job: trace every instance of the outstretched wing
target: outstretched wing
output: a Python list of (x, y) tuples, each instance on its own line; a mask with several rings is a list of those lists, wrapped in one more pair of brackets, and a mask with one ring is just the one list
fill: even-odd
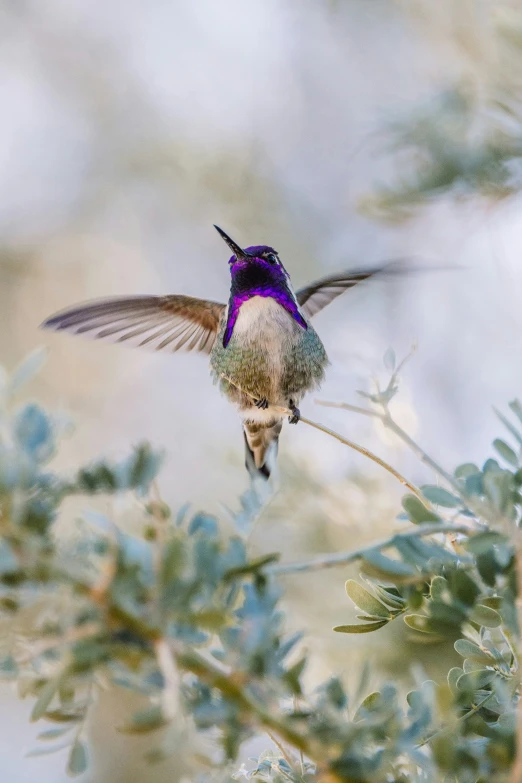
[(215, 341), (221, 316), (225, 308), (223, 304), (182, 295), (164, 296), (141, 296), (100, 300), (70, 308), (51, 317), (43, 323), (42, 327), (97, 339), (157, 350), (177, 351), (181, 349), (189, 351), (196, 350), (209, 354)]
[(334, 299), (359, 282), (364, 280), (376, 273), (382, 271), (382, 268), (346, 272), (323, 278), (297, 291), (296, 294), (297, 300), (305, 316), (309, 318), (315, 315), (330, 303)]

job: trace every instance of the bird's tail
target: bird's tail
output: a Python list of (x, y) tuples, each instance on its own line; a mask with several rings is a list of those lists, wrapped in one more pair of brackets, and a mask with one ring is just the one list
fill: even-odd
[(266, 422), (244, 421), (243, 426), (245, 442), (245, 465), (252, 479), (260, 477), (266, 480), (270, 477), (276, 461), (278, 446), (278, 440), (282, 425), (282, 419), (276, 419)]

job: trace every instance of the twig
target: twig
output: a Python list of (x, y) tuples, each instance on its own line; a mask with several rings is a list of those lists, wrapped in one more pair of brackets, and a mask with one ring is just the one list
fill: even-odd
[(151, 483), (150, 496), (150, 501), (148, 504), (148, 512), (153, 521), (155, 542), (154, 551), (154, 569), (158, 575), (161, 566), (163, 549), (166, 539), (167, 527), (166, 521), (161, 511), (161, 497), (156, 479)]
[[(179, 677), (178, 670), (190, 672), (219, 691), (243, 710), (263, 729), (272, 732), (282, 740), (303, 753), (318, 765), (326, 768), (328, 764), (328, 754), (321, 746), (308, 736), (296, 730), (291, 721), (286, 718), (273, 715), (265, 705), (247, 691), (248, 680), (247, 676), (229, 672), (218, 662), (205, 657), (200, 653), (164, 637), (160, 628), (126, 610), (123, 606), (112, 604), (110, 593), (103, 593), (103, 598), (108, 619), (117, 626), (122, 626), (138, 634), (142, 639), (151, 643), (155, 649), (159, 667), (169, 687), (168, 692), (164, 694), (163, 708), (171, 714), (179, 714), (178, 703)], [(62, 568), (55, 568), (52, 573), (57, 581), (67, 583), (76, 591), (92, 600), (92, 587)], [(334, 776), (330, 779), (332, 783), (338, 779)], [(172, 691), (175, 685), (174, 699)]]
[[(511, 521), (492, 507), (490, 503), (468, 495), (463, 491), (463, 487), (457, 482), (453, 476), (449, 473), (422, 449), (394, 420), (391, 416), (387, 405), (383, 403), (384, 413), (344, 403), (315, 400), (316, 404), (326, 407), (341, 409), (376, 418), (387, 428), (394, 433), (411, 449), (418, 459), (429, 467), (445, 481), (468, 508), (478, 517), (483, 517), (490, 522), (495, 522), (507, 532), (511, 527)], [(426, 506), (427, 501), (421, 494), (421, 499)]]
[(280, 752), (282, 756), (287, 762), (293, 768), (294, 761), (285, 749), (281, 742), (277, 738), (272, 732), (267, 730), (266, 733), (270, 739), (276, 746)]
[[(301, 416), (299, 421), (332, 437), (352, 449), (362, 454), (379, 465), (393, 475), (402, 485), (407, 487), (411, 493), (415, 495), (425, 506), (428, 506), (428, 502), (419, 489), (401, 474), (385, 461), (367, 449), (342, 436), (338, 433), (319, 423), (313, 421)], [(221, 377), (240, 391), (254, 400), (255, 396), (244, 390), (236, 383), (226, 376)], [(289, 409), (281, 406), (269, 405), (272, 409), (281, 414), (290, 416), (294, 413)]]
[(419, 489), (401, 474), (385, 461), (366, 448), (359, 445), (323, 425), (301, 416), (300, 421), (331, 436), (352, 449), (362, 454), (382, 467), (391, 474), (426, 506), (428, 502)]
[[(303, 751), (300, 749), (299, 754), (300, 768), (301, 778), (303, 778), (305, 774), (304, 757)], [(294, 695), (293, 701), (294, 711), (297, 712), (299, 708), (298, 699), (297, 695)]]
[(180, 715), (180, 701), (179, 697), (180, 681), (179, 672), (174, 658), (168, 643), (164, 638), (160, 638), (154, 644), (157, 662), (159, 668), (164, 680), (164, 685), (162, 693), (162, 710), (165, 720), (169, 721)]
[[(494, 692), (492, 691), (470, 710), (466, 713), (457, 719), (456, 723), (464, 722), (477, 712), (494, 696)], [(425, 745), (442, 733), (447, 730), (448, 726), (442, 726), (426, 738), (420, 743), (416, 745), (417, 749)], [(513, 783), (520, 783), (520, 777), (513, 780)]]
[(314, 752), (310, 745), (310, 738), (295, 729), (288, 720), (274, 716), (263, 704), (245, 690), (240, 676), (228, 672), (216, 662), (210, 660), (195, 650), (191, 650), (171, 644), (175, 656), (180, 667), (194, 674), (209, 685), (217, 689), (240, 708), (245, 710), (256, 717), (258, 722), (266, 731), (270, 731), (297, 749), (302, 751), (315, 761), (323, 761), (322, 756), (318, 759), (318, 751)]
[(39, 656), (52, 650), (58, 649), (64, 645), (69, 645), (85, 639), (94, 638), (99, 634), (102, 629), (102, 625), (98, 622), (89, 622), (68, 630), (61, 636), (55, 636), (38, 641), (29, 640), (30, 650), (24, 655), (17, 656), (17, 662), (24, 665), (29, 663)]
[[(519, 633), (522, 626), (522, 532), (518, 529), (514, 531), (515, 557), (515, 569), (517, 585), (517, 596), (516, 603)], [(510, 783), (519, 783), (522, 779), (522, 696), (519, 696), (517, 711), (516, 738), (516, 753), (510, 777)], [(520, 674), (522, 671), (522, 646), (519, 639), (517, 663), (518, 676), (520, 689)]]
[(92, 694), (94, 686), (94, 678), (91, 678), (88, 684), (85, 704), (86, 704), (84, 713), (74, 734), (75, 740), (73, 741), (77, 742), (80, 739), (81, 735), (85, 728), (89, 714), (89, 708), (92, 703)]
[(362, 558), (370, 551), (377, 549), (384, 549), (394, 547), (398, 539), (404, 539), (422, 537), (438, 533), (470, 533), (470, 525), (462, 524), (453, 524), (441, 522), (419, 525), (404, 533), (397, 533), (386, 539), (349, 552), (341, 553), (336, 553), (315, 558), (307, 561), (287, 564), (276, 564), (268, 566), (264, 571), (274, 574), (285, 574), (319, 570), (349, 564)]
[(364, 415), (378, 419), (387, 428), (396, 434), (399, 438), (405, 442), (416, 455), (420, 461), (427, 465), (439, 475), (460, 495), (462, 490), (452, 475), (448, 473), (419, 446), (394, 420), (385, 408), (386, 412), (382, 414), (376, 411), (345, 403), (341, 403), (319, 400), (315, 400), (316, 404), (326, 407), (341, 409)]

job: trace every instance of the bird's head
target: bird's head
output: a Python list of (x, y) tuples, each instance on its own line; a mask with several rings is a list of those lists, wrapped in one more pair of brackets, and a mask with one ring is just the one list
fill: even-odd
[(226, 348), (231, 337), (238, 315), (240, 307), (250, 299), (256, 296), (272, 298), (279, 304), (306, 330), (307, 324), (299, 310), (298, 304), (290, 282), (290, 278), (277, 253), (272, 247), (264, 245), (251, 246), (243, 249), (236, 243), (219, 227), (214, 226), (233, 253), (229, 261), (232, 280), (227, 323), (223, 338), (223, 344)]
[(233, 288), (240, 294), (262, 290), (265, 291), (272, 288), (291, 290), (289, 276), (281, 261), (275, 248), (265, 245), (250, 246), (243, 249), (236, 243), (219, 227), (215, 226), (217, 231), (233, 253), (229, 260), (229, 264)]

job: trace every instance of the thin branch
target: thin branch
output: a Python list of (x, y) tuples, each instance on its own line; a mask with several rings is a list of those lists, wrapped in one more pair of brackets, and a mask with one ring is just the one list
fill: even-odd
[[(298, 731), (287, 718), (274, 716), (267, 707), (247, 691), (248, 680), (246, 676), (229, 671), (217, 661), (211, 660), (195, 650), (191, 650), (173, 640), (163, 637), (160, 629), (126, 611), (124, 607), (111, 604), (109, 595), (105, 594), (107, 616), (114, 622), (123, 625), (154, 645), (159, 667), (165, 679), (165, 687), (162, 707), (173, 717), (179, 713), (178, 703), (179, 693), (173, 694), (172, 688), (179, 688), (179, 670), (190, 672), (217, 690), (252, 717), (260, 727), (275, 734), (282, 740), (303, 753), (318, 765), (326, 766), (328, 762), (327, 753), (313, 739)], [(59, 581), (67, 582), (76, 590), (92, 599), (92, 588), (66, 571), (56, 569), (55, 576)], [(332, 783), (337, 779), (332, 777)]]
[(322, 754), (318, 752), (318, 747), (312, 748), (310, 737), (296, 730), (291, 722), (282, 717), (278, 718), (268, 710), (266, 706), (246, 691), (243, 686), (244, 676), (227, 671), (216, 662), (210, 660), (195, 650), (189, 650), (171, 643), (171, 647), (181, 668), (192, 673), (212, 687), (216, 688), (239, 707), (257, 718), (257, 722), (267, 731), (272, 732), (280, 738), (315, 761), (323, 761)]
[[(259, 726), (275, 734), (282, 740), (303, 753), (317, 764), (328, 764), (328, 759), (321, 747), (307, 736), (296, 730), (290, 721), (284, 717), (279, 718), (271, 713), (264, 704), (246, 691), (247, 682), (246, 676), (227, 671), (225, 667), (199, 653), (162, 636), (160, 629), (120, 607), (108, 602), (106, 608), (107, 614), (112, 621), (122, 624), (153, 644), (156, 652), (159, 667), (167, 683), (172, 687), (179, 676), (178, 670), (188, 671), (219, 691), (243, 710), (253, 716)], [(68, 583), (80, 592), (92, 597), (91, 587), (64, 571), (56, 570), (56, 577)], [(170, 693), (164, 695), (163, 708), (172, 711), (175, 706)]]
[(412, 483), (385, 461), (366, 448), (359, 445), (321, 424), (315, 422), (301, 416), (300, 421), (308, 425), (329, 435), (350, 448), (362, 454), (386, 470), (391, 474), (426, 506), (428, 501), (423, 496), (421, 490)]
[(326, 555), (302, 562), (283, 564), (276, 564), (268, 566), (264, 571), (274, 574), (284, 574), (314, 571), (349, 564), (361, 559), (370, 551), (377, 549), (384, 549), (394, 547), (398, 539), (418, 538), (439, 533), (470, 533), (470, 525), (462, 524), (453, 524), (441, 522), (419, 525), (404, 533), (397, 533), (386, 539), (349, 552)]
[[(514, 532), (515, 554), (515, 569), (517, 585), (517, 592), (516, 605), (519, 630), (522, 626), (522, 532), (518, 529)], [(522, 697), (519, 697), (517, 709), (516, 738), (516, 753), (510, 777), (510, 783), (519, 783), (522, 779)], [(518, 657), (516, 657), (518, 679), (520, 688), (520, 674), (522, 671), (522, 646), (519, 639)]]
[(164, 683), (161, 702), (163, 717), (168, 721), (180, 716), (180, 677), (177, 665), (168, 643), (165, 638), (159, 638), (154, 645), (158, 667), (163, 677)]
[[(373, 417), (377, 419), (387, 428), (395, 434), (411, 449), (418, 459), (429, 467), (445, 481), (468, 508), (478, 517), (484, 517), (488, 522), (500, 525), (506, 532), (512, 528), (512, 522), (487, 502), (475, 497), (467, 495), (457, 480), (423, 450), (394, 420), (391, 416), (387, 405), (383, 404), (384, 413), (351, 405), (347, 403), (343, 403), (315, 400), (316, 404), (326, 407), (341, 409)], [(421, 494), (421, 499), (426, 506), (427, 501)]]
[(282, 756), (293, 769), (294, 761), (290, 755), (286, 750), (282, 744), (272, 732), (267, 730), (266, 733), (270, 739), (276, 746), (280, 752)]
[(52, 650), (56, 650), (65, 645), (70, 645), (83, 640), (96, 637), (102, 629), (102, 625), (98, 622), (89, 622), (68, 630), (61, 635), (54, 636), (37, 641), (33, 639), (28, 639), (29, 649), (25, 654), (17, 655), (17, 662), (21, 665), (27, 665), (36, 658), (41, 655)]
[[(389, 472), (404, 486), (422, 502), (426, 506), (428, 506), (428, 502), (418, 487), (413, 484), (401, 474), (385, 461), (367, 449), (342, 436), (338, 433), (319, 423), (313, 421), (301, 416), (299, 421), (330, 436), (373, 461)], [(246, 391), (228, 377), (224, 375), (220, 376), (244, 394), (255, 400), (255, 396)], [(269, 405), (272, 409), (281, 414), (290, 416), (294, 413), (289, 409), (281, 406)]]
[[(304, 756), (302, 750), (300, 750), (299, 753), (300, 768), (301, 778), (303, 778), (305, 774), (304, 760)], [(298, 699), (297, 695), (294, 695), (293, 701), (294, 711), (297, 712), (299, 708)]]
[(449, 473), (426, 453), (393, 419), (388, 412), (382, 414), (376, 411), (344, 403), (315, 400), (316, 404), (326, 407), (341, 409), (368, 416), (378, 419), (388, 429), (396, 434), (399, 438), (405, 442), (416, 455), (420, 461), (427, 465), (445, 480), (460, 495), (461, 491), (461, 487)]
[[(492, 691), (470, 710), (466, 713), (457, 719), (456, 723), (460, 723), (465, 721), (480, 710), (494, 695), (494, 692)], [(424, 746), (449, 728), (450, 726), (444, 725), (427, 737), (420, 743), (416, 745), (417, 749)], [(516, 778), (512, 783), (520, 783), (520, 778)]]

